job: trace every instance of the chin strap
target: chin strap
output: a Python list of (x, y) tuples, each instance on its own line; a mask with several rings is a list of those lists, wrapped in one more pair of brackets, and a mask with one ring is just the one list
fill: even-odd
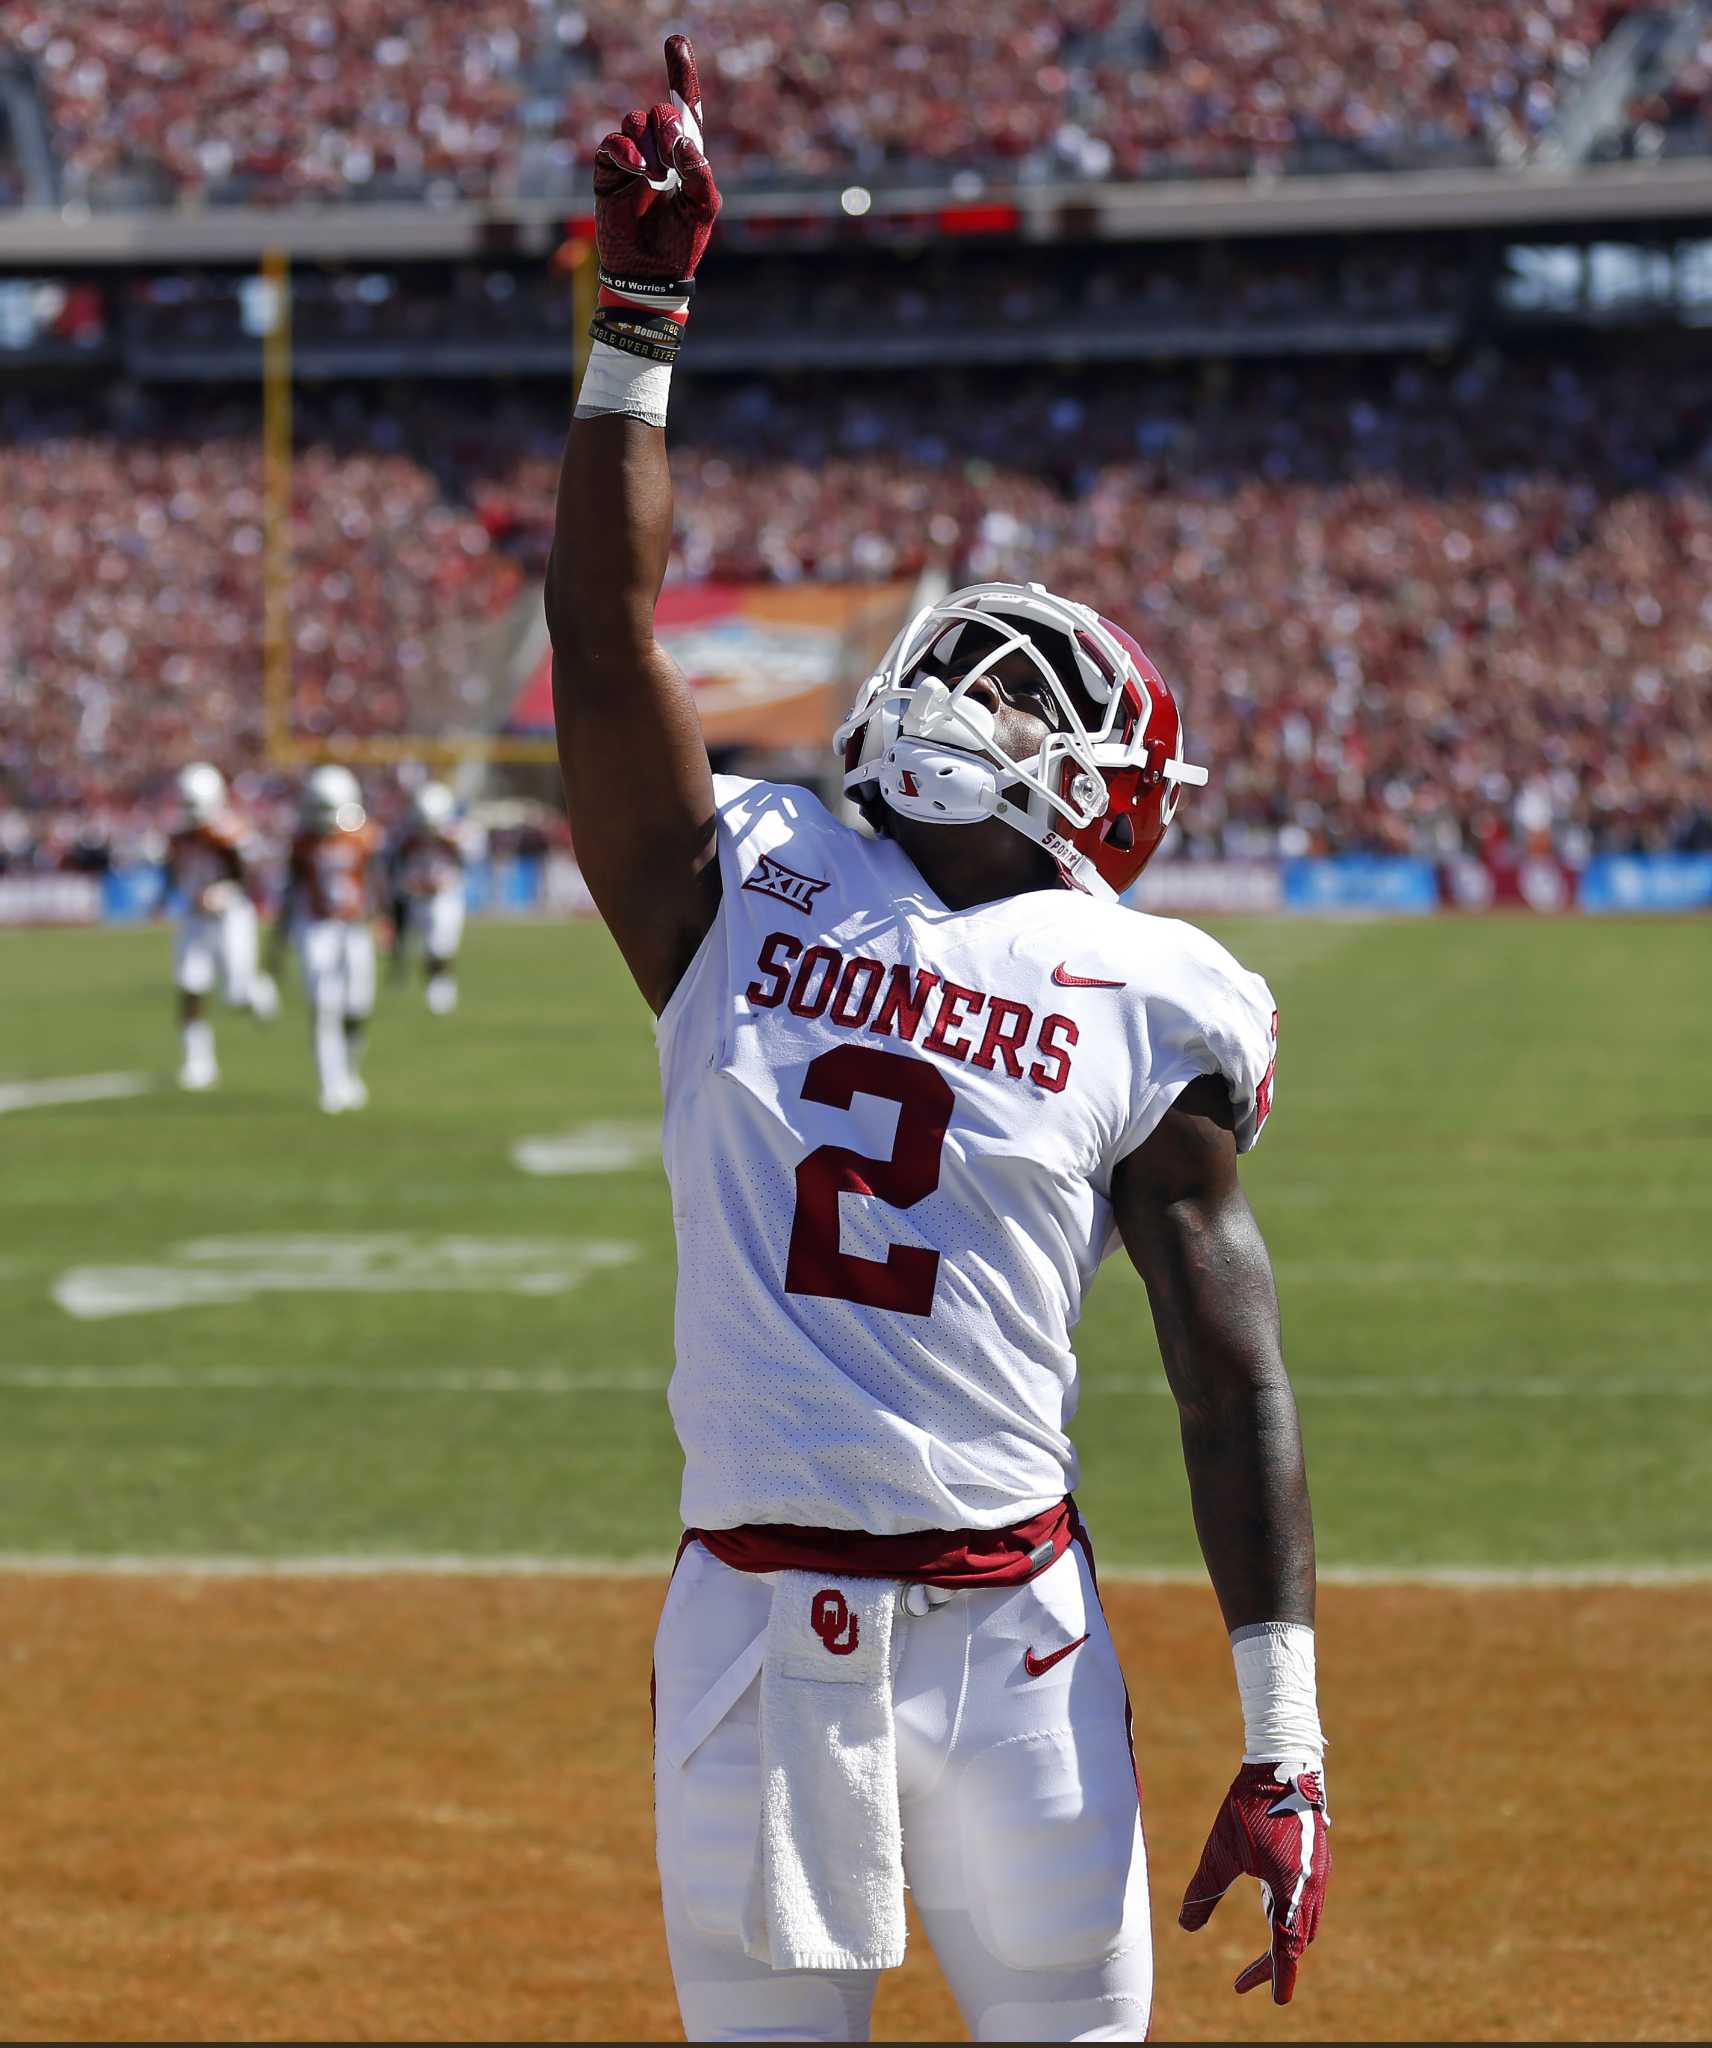
[(1053, 860), (1065, 885), (1104, 902), (1116, 902), (1121, 900), (1090, 858), (1051, 826), (1037, 823), (1024, 807), (1001, 800), (994, 814), (1042, 847)]

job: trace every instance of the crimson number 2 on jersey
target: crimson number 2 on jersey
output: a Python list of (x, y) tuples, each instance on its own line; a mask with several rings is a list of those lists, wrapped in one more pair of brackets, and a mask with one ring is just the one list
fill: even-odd
[(857, 1093), (898, 1103), (899, 1111), (891, 1155), (878, 1160), (837, 1145), (821, 1145), (805, 1157), (796, 1170), (797, 1200), (785, 1275), (785, 1291), (921, 1316), (931, 1314), (940, 1253), (922, 1246), (891, 1245), (884, 1259), (865, 1258), (840, 1250), (839, 1195), (873, 1196), (901, 1210), (910, 1208), (938, 1188), (943, 1144), (955, 1101), (953, 1089), (933, 1065), (905, 1055), (851, 1043), (816, 1056), (805, 1071), (802, 1099), (849, 1111)]

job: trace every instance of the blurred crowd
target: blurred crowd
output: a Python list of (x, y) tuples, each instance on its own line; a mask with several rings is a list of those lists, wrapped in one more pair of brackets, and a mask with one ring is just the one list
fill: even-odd
[[(16, 396), (0, 403), (0, 776), (30, 808), (67, 806), (84, 816), (144, 792), (168, 765), (206, 754), (233, 768), (258, 762), (263, 751), (265, 584), (268, 527), (261, 445), (253, 406), (199, 406), (195, 434), (166, 425), (160, 403), (122, 392), (103, 408)], [(406, 421), (335, 402), (310, 429), (294, 460), (290, 574), (278, 583), (290, 640), (291, 719), (305, 734), (390, 732), (424, 717), (448, 719), (460, 694), (480, 688), (481, 632), (517, 595), (523, 572), (494, 550), (483, 524), (400, 445)]]
[[(0, 807), (0, 874), (105, 874), (115, 871), (156, 870), (141, 877), (136, 897), (147, 908), (166, 907), (168, 842), (184, 821), (171, 776), (151, 778), (148, 796), (32, 812)], [(284, 890), (291, 844), (302, 826), (303, 770), (257, 768), (241, 771), (228, 782), (229, 805), (244, 828), (243, 848), (254, 886), (266, 909), (277, 909)], [(460, 805), (453, 834), (467, 862), (507, 863), (575, 853), (563, 808), (534, 797), (501, 796)], [(411, 799), (431, 773), (420, 760), (365, 767), (358, 774), (365, 809), (386, 842), (396, 843), (415, 823)]]
[(503, 187), (516, 151), (519, 62), (537, 10), (528, 0), (462, 0), (458, 7), (413, 5), (407, 0), (18, 0), (0, 0), (0, 44), (32, 62), (53, 123), (67, 195), (101, 195), (106, 187), (155, 189), (160, 196), (217, 194), (226, 186), (258, 203), (339, 199), (391, 178), (453, 199)]
[(1548, 125), (1612, 24), (1636, 0), (1266, 0), (1060, 0), (1048, 10), (1008, 0), (473, 0), (455, 7), (402, 0), (0, 0), (0, 48), (31, 63), (54, 123), (67, 195), (102, 202), (181, 196), (270, 204), (382, 195), (450, 201), (479, 195), (578, 190), (595, 146), (625, 108), (658, 96), (662, 36), (684, 26), (699, 40), (714, 163), (726, 182), (821, 181), (911, 172), (1091, 179), (1411, 162), (1437, 156), (1513, 159)]
[(1150, 0), (1148, 18), (1157, 43), (1146, 92), (1135, 94), (1123, 65), (1094, 66), (1088, 126), (1110, 153), (1115, 174), (1140, 177), (1166, 168), (1207, 172), (1286, 167), (1295, 151), (1320, 148), (1322, 168), (1333, 167), (1341, 150), (1353, 162), (1403, 162), (1445, 155), (1476, 160), (1514, 160), (1544, 131), (1631, 0), (1365, 0), (1357, 7), (1330, 0), (1237, 0), (1235, 5), (1208, 5), (1205, 0)]
[(1654, 90), (1630, 102), (1626, 120), (1630, 148), (1637, 153), (1653, 156), (1667, 150), (1697, 154), (1712, 150), (1712, 32), (1707, 33), (1671, 77)]
[[(794, 387), (688, 382), (675, 407), (676, 578), (888, 580), (940, 565), (955, 579), (1034, 578), (1095, 603), (1134, 630), (1186, 701), (1194, 757), (1214, 763), (1214, 785), (1183, 812), (1187, 853), (1412, 852), (1444, 857), (1508, 842), (1589, 851), (1712, 846), (1712, 370), (1632, 360), (1610, 365), (1493, 357), (1456, 363), (1213, 367), (1201, 375), (957, 378)], [(194, 440), (143, 412), (74, 422), (13, 403), (0, 411), (0, 804), (76, 831), (156, 798), (172, 768), (194, 752), (239, 772), (262, 767), (264, 521), (256, 423), (212, 416)], [(291, 611), (295, 725), (307, 733), (448, 729), (481, 689), (483, 634), (522, 604), (545, 558), (564, 408), (541, 396), (498, 398), (477, 418), (424, 392), (386, 405), (342, 395), (302, 422)]]

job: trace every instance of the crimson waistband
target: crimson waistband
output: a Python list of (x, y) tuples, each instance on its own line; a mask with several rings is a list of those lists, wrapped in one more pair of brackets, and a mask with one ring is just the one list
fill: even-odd
[(823, 1571), (833, 1576), (892, 1578), (956, 1590), (1012, 1586), (1030, 1579), (1062, 1555), (1080, 1528), (1073, 1498), (1068, 1497), (1031, 1519), (999, 1530), (919, 1530), (891, 1536), (789, 1525), (746, 1525), (725, 1529), (689, 1529), (684, 1541), (699, 1541), (715, 1558), (735, 1570), (756, 1573), (785, 1569)]

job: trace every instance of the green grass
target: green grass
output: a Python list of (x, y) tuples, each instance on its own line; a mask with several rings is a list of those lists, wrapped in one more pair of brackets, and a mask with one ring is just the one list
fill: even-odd
[[(384, 994), (368, 1068), (374, 1103), (360, 1118), (317, 1115), (300, 1008), (269, 1031), (219, 1018), (224, 1087), (208, 1096), (177, 1095), (164, 932), (0, 934), (0, 1080), (144, 1071), (160, 1085), (137, 1097), (0, 1114), (0, 1552), (661, 1554), (674, 1542), (677, 1456), (659, 1386), (671, 1362), (670, 1212), (658, 1166), (577, 1178), (535, 1179), (510, 1163), (516, 1139), (656, 1112), (650, 1021), (598, 927), (482, 926), (469, 936), (461, 1011), (432, 1020), (414, 991)], [(1703, 1052), (1708, 939), (1693, 922), (1220, 922), (1217, 933), (1272, 980), (1284, 1018), (1277, 1114), (1245, 1174), (1278, 1265), (1289, 1359), (1300, 1388), (1323, 1561), (1357, 1566), (1712, 1563), (1712, 1174), (1712, 1081)], [(566, 1292), (282, 1293), (84, 1321), (52, 1293), (70, 1268), (168, 1262), (187, 1241), (373, 1232), (434, 1245), (599, 1238), (640, 1248)], [(1139, 1282), (1109, 1264), (1082, 1323), (1084, 1502), (1105, 1561), (1180, 1566), (1196, 1561), (1174, 1424)], [(512, 1390), (467, 1384), (505, 1373)]]

